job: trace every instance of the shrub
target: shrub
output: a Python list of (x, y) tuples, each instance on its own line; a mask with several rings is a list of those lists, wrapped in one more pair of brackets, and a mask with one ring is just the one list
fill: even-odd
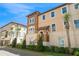
[(48, 46), (44, 46), (44, 51), (46, 51), (51, 52), (51, 47), (49, 48)]
[(22, 48), (22, 43), (21, 45), (20, 43), (15, 46), (18, 48)]
[(24, 39), (22, 43), (22, 48), (26, 48), (26, 40)]
[(54, 52), (55, 52), (55, 46), (51, 46), (51, 51)]
[(28, 44), (27, 49), (32, 50), (38, 51), (37, 50), (36, 45), (29, 45)]
[(75, 51), (74, 54), (75, 56), (79, 56), (79, 51)]
[(43, 51), (44, 50), (43, 43), (43, 37), (41, 37), (43, 36), (39, 37), (37, 44), (37, 50), (39, 51)]
[(79, 48), (75, 48), (74, 47), (73, 52), (72, 54), (76, 56), (79, 56)]
[(17, 44), (16, 40), (17, 41), (16, 37), (12, 42), (12, 48), (16, 47), (16, 42)]
[(69, 54), (69, 50), (66, 46), (66, 48), (64, 48), (64, 53)]
[(55, 46), (51, 46), (51, 51), (53, 52), (60, 53), (64, 53), (68, 54), (68, 48), (60, 47)]

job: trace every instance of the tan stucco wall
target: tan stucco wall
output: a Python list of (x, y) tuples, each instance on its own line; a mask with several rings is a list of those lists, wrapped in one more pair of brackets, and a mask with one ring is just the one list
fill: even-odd
[[(61, 9), (62, 7), (56, 9), (46, 13), (39, 16), (38, 17), (39, 21), (38, 22), (38, 26), (41, 27), (47, 26), (52, 24), (56, 24), (57, 30), (57, 31), (61, 32), (59, 31), (63, 31), (64, 27), (63, 29), (63, 15), (65, 15), (61, 13)], [(51, 12), (53, 11), (57, 14), (56, 15), (55, 17), (51, 17)], [(46, 19), (44, 20), (42, 20), (42, 15), (45, 15), (46, 17)], [(69, 5), (64, 5), (66, 6), (63, 6), (64, 7), (67, 6), (66, 7)]]
[[(56, 17), (52, 18), (51, 16), (51, 12), (53, 11), (48, 12), (44, 14), (42, 14), (46, 16), (46, 19), (44, 20), (42, 20), (42, 15), (39, 16), (39, 20), (38, 25), (40, 27), (48, 26), (49, 25), (50, 26), (52, 24), (56, 24), (56, 31), (54, 32), (51, 31), (49, 35), (50, 37), (50, 42), (49, 40), (50, 45), (52, 45), (59, 46), (59, 42), (58, 41), (59, 37), (63, 37), (64, 39), (64, 43), (65, 41), (64, 46), (65, 47), (69, 46), (68, 45), (67, 37), (65, 28), (64, 24), (64, 20), (63, 16), (65, 16), (61, 13), (61, 9), (63, 7), (58, 8), (54, 10), (52, 10), (56, 12)], [(79, 49), (79, 29), (76, 29), (75, 27), (74, 20), (75, 20), (79, 19), (79, 9), (77, 10), (74, 9), (74, 4), (69, 4), (71, 5), (66, 5), (68, 9), (68, 11), (71, 16), (69, 23), (70, 23), (70, 33), (71, 47), (74, 48), (74, 47), (77, 48), (78, 47)]]
[[(50, 30), (50, 32), (49, 32), (49, 38), (50, 38), (49, 43), (50, 45), (54, 45), (54, 46), (61, 46), (59, 45), (59, 39), (60, 37), (63, 37), (64, 40), (64, 47), (68, 47), (68, 40), (67, 40), (67, 34), (66, 34), (66, 30), (64, 25), (64, 14), (61, 13), (61, 9), (62, 7), (57, 8), (53, 10), (45, 13), (43, 14), (38, 16), (38, 28), (40, 28), (40, 27), (44, 27), (44, 26), (50, 26), (50, 28), (51, 30)], [(74, 8), (74, 4), (65, 5), (67, 7), (68, 13), (71, 15), (71, 17), (69, 21), (69, 24), (70, 24), (70, 30), (69, 30), (69, 33), (70, 33), (70, 42), (71, 42), (71, 46), (72, 48), (79, 48), (79, 29), (75, 28), (74, 20), (79, 20), (79, 9), (77, 10)], [(28, 45), (31, 37), (32, 38), (32, 41), (35, 40), (37, 36), (37, 34), (35, 33), (34, 34), (28, 34), (26, 35), (26, 40)], [(55, 32), (52, 32), (51, 25), (54, 24), (56, 25), (56, 31)], [(55, 11), (56, 15), (55, 17), (51, 17), (51, 13), (52, 11)], [(46, 16), (46, 19), (45, 20), (42, 20), (42, 15), (45, 15)], [(64, 6), (63, 6), (64, 7)]]
[[(30, 45), (30, 42), (36, 42), (37, 40), (37, 33), (30, 33), (32, 34), (27, 34), (26, 37), (26, 44), (29, 45)], [(35, 45), (36, 45), (36, 44), (35, 43)]]

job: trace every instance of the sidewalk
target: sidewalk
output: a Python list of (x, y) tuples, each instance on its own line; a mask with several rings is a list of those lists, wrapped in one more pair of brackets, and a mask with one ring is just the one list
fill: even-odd
[(4, 50), (0, 50), (0, 56), (20, 56), (15, 54), (14, 54)]

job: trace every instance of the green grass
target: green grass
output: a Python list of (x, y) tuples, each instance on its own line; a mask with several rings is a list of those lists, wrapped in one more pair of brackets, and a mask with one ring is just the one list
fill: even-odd
[(66, 56), (66, 54), (61, 53), (49, 52), (40, 52), (47, 56)]
[(32, 50), (26, 49), (25, 50), (36, 52), (41, 53), (46, 56), (69, 56), (66, 54), (62, 53), (50, 52), (45, 52), (47, 51), (43, 52), (40, 52)]

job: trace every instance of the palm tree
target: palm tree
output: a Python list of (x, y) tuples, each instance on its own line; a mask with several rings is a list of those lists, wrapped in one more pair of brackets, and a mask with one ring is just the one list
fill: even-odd
[(70, 28), (69, 24), (70, 14), (68, 13), (67, 12), (64, 16), (65, 26), (67, 35), (68, 43), (69, 54), (73, 53), (72, 52), (70, 39), (69, 32), (69, 26)]

